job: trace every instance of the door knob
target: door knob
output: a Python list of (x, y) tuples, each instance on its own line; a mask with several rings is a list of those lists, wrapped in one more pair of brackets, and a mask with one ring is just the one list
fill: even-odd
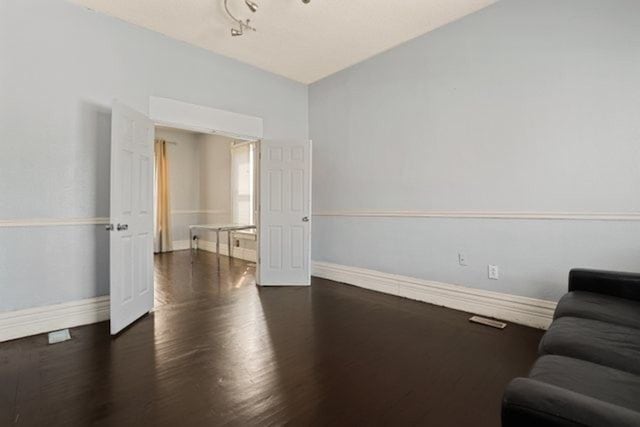
[(114, 225), (112, 224), (108, 224), (104, 226), (107, 231), (113, 231), (114, 229)]
[(302, 221), (305, 222), (309, 222), (309, 218), (305, 216), (305, 217), (302, 218)]
[(117, 230), (119, 231), (123, 231), (128, 230), (128, 224), (118, 224), (117, 226)]

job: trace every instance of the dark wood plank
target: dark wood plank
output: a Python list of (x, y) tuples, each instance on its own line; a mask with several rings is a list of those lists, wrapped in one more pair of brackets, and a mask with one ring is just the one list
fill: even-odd
[(156, 310), (115, 338), (110, 338), (107, 322), (73, 329), (71, 341), (50, 346), (43, 335), (0, 344), (0, 425), (161, 425), (365, 425), (498, 426), (502, 390), (511, 378), (526, 374), (535, 358), (541, 331), (511, 324), (501, 331), (468, 322), (468, 314), (317, 279), (310, 288), (260, 288), (255, 285), (253, 264), (200, 252), (191, 267), (187, 251), (156, 256)]

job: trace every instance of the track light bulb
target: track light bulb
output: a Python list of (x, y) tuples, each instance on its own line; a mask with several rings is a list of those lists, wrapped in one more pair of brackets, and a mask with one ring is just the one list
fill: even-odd
[(255, 13), (257, 11), (258, 7), (258, 5), (254, 2), (250, 0), (245, 0), (245, 3), (250, 10)]
[(235, 36), (239, 36), (243, 35), (243, 32), (240, 28), (240, 30), (233, 28), (231, 30), (231, 35), (235, 37)]

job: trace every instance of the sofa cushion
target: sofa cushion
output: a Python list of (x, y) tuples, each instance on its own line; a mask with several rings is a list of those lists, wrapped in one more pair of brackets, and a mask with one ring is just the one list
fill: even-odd
[(560, 300), (554, 314), (554, 318), (567, 317), (574, 317), (591, 319), (640, 329), (640, 302), (638, 301), (614, 297), (597, 293), (581, 291), (575, 291), (564, 295)]
[(640, 427), (640, 412), (632, 410), (578, 393), (550, 384), (528, 378), (515, 378), (507, 387), (504, 394), (502, 404), (502, 427), (600, 427), (605, 426), (628, 427)]
[(594, 320), (571, 317), (560, 317), (554, 321), (540, 342), (539, 350), (541, 354), (550, 354), (561, 355), (576, 358), (640, 375), (640, 331), (637, 329)]
[(619, 370), (577, 359), (553, 355), (547, 355), (538, 359), (531, 371), (529, 378), (546, 383), (606, 402), (640, 412), (640, 376)]

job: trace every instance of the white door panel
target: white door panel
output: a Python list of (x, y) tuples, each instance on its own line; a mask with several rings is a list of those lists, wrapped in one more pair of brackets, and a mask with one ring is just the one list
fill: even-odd
[(153, 308), (154, 295), (153, 282), (153, 156), (154, 123), (144, 115), (118, 102), (114, 102), (112, 112), (110, 223), (114, 226), (110, 233), (110, 290), (111, 334), (117, 333)]
[(310, 285), (311, 191), (311, 141), (291, 142), (260, 141), (260, 211), (259, 232), (260, 258), (258, 280), (260, 285)]

